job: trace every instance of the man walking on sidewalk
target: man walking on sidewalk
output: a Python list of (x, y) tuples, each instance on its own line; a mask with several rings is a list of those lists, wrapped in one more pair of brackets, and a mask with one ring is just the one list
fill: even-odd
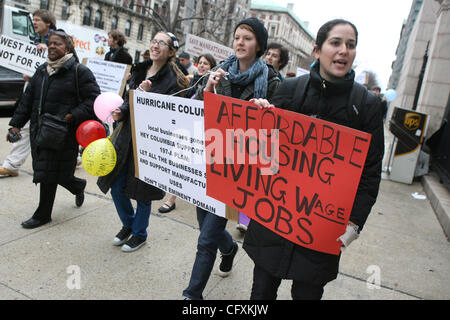
[[(21, 139), (14, 143), (13, 146), (9, 154), (0, 167), (0, 176), (9, 176), (14, 177), (18, 176), (18, 172), (19, 168), (26, 160), (31, 151), (29, 131), (29, 120), (20, 131)], [(47, 50), (48, 40), (49, 34), (56, 29), (56, 20), (53, 14), (47, 10), (41, 9), (33, 12), (33, 24), (36, 34), (34, 42), (38, 50)], [(28, 76), (24, 75), (25, 84), (24, 87), (24, 92), (30, 79)]]

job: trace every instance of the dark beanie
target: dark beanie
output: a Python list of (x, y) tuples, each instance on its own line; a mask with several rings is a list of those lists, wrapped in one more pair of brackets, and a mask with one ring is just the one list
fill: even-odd
[(190, 55), (186, 52), (184, 51), (178, 56), (181, 58), (190, 59)]
[(257, 41), (261, 49), (261, 50), (257, 52), (257, 57), (261, 57), (265, 52), (267, 47), (268, 33), (264, 25), (259, 19), (252, 17), (251, 18), (247, 18), (239, 22), (236, 26), (234, 32), (235, 33), (237, 28), (241, 25), (245, 24), (246, 25), (250, 26), (253, 30), (256, 36)]

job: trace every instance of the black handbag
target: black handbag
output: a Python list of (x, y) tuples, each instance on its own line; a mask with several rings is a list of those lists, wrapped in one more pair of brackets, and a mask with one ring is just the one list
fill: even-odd
[(56, 150), (61, 150), (64, 146), (67, 135), (69, 130), (67, 121), (59, 117), (48, 113), (45, 113), (39, 116), (39, 126), (36, 138), (36, 143), (39, 148), (42, 148)]

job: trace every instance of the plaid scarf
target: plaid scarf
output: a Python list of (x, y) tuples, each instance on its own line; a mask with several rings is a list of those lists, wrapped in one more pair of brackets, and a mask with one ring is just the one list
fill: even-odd
[(46, 69), (49, 75), (50, 76), (54, 74), (59, 71), (59, 70), (69, 59), (73, 57), (73, 55), (72, 53), (68, 53), (59, 59), (53, 61), (51, 60), (47, 57), (47, 65)]
[(40, 33), (35, 35), (34, 44), (37, 45), (41, 43), (46, 43), (44, 44), (48, 45), (48, 38), (50, 34), (55, 30), (51, 29), (43, 36), (45, 37), (41, 37)]

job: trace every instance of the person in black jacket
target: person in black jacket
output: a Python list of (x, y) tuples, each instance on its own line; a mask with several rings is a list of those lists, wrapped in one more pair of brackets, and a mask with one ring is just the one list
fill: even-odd
[(381, 105), (383, 112), (383, 121), (385, 121), (387, 115), (388, 107), (387, 103), (386, 98), (385, 96), (381, 94), (381, 89), (379, 86), (375, 86), (371, 88), (371, 91), (375, 93), (375, 94), (381, 101)]
[(196, 93), (198, 89), (202, 84), (201, 78), (205, 76), (209, 71), (215, 68), (217, 64), (215, 58), (210, 54), (203, 54), (198, 57), (198, 63), (197, 70), (191, 80), (190, 84), (190, 88), (186, 95), (187, 98), (195, 98)]
[[(253, 98), (270, 98), (280, 81), (272, 67), (267, 65), (260, 57), (264, 54), (267, 44), (268, 35), (263, 23), (256, 18), (249, 18), (241, 21), (235, 27), (233, 44), (234, 54), (225, 60), (217, 69), (210, 73), (209, 78), (205, 78), (206, 84), (197, 90), (196, 99), (203, 100), (203, 91), (215, 93), (244, 100), (249, 100)], [(227, 277), (231, 272), (234, 259), (238, 250), (237, 244), (226, 230), (227, 219), (197, 207), (197, 218), (200, 228), (200, 235), (198, 239), (196, 258), (193, 267), (189, 284), (182, 294), (184, 299), (203, 299), (203, 291), (208, 281), (214, 265), (218, 248), (221, 253), (221, 261), (218, 272), (220, 276)]]
[[(124, 104), (113, 112), (113, 119), (120, 122), (116, 129), (118, 134), (114, 142), (117, 154), (117, 161), (114, 169), (109, 175), (98, 178), (97, 185), (106, 194), (111, 188), (111, 194), (118, 214), (123, 226), (113, 241), (113, 245), (122, 246), (122, 251), (127, 252), (135, 251), (144, 245), (146, 241), (152, 200), (161, 200), (166, 194), (161, 190), (136, 178), (132, 145), (131, 124), (128, 92)], [(178, 41), (172, 33), (158, 32), (151, 42), (150, 51), (150, 59), (138, 64), (134, 70), (130, 80), (130, 89), (142, 90), (162, 94), (174, 94), (183, 89), (188, 87), (189, 81), (178, 68), (174, 62), (175, 53), (179, 46)], [(135, 213), (130, 199), (137, 200), (137, 208)]]
[(117, 30), (114, 30), (108, 33), (109, 38), (108, 39), (108, 45), (110, 46), (110, 50), (105, 56), (105, 60), (125, 64), (132, 65), (132, 58), (130, 54), (125, 50), (124, 46), (126, 42), (125, 35), (121, 32)]
[(285, 47), (280, 44), (275, 42), (271, 42), (268, 46), (264, 59), (266, 63), (272, 65), (277, 72), (279, 77), (281, 81), (284, 81), (284, 77), (281, 75), (280, 71), (288, 64), (289, 60), (289, 51)]
[[(64, 187), (76, 196), (76, 207), (83, 205), (86, 180), (74, 177), (78, 150), (78, 143), (76, 139), (76, 128), (84, 121), (94, 119), (93, 102), (100, 93), (99, 87), (92, 72), (86, 67), (79, 64), (71, 38), (64, 31), (58, 30), (51, 33), (49, 37), (47, 62), (40, 66), (32, 77), (18, 106), (9, 124), (12, 126), (12, 131), (17, 132), (30, 120), (30, 135), (33, 172), (33, 183), (40, 183), (40, 199), (38, 208), (30, 219), (22, 223), (23, 228), (35, 228), (50, 222), (53, 205), (58, 184)], [(48, 113), (59, 116), (67, 121), (69, 125), (69, 132), (65, 139), (64, 147), (60, 150), (49, 149), (40, 147), (35, 141), (39, 126), (39, 107), (41, 107), (41, 113)]]
[[(346, 20), (336, 19), (326, 23), (319, 29), (314, 50), (316, 61), (311, 69), (309, 84), (304, 95), (299, 97), (296, 88), (300, 78), (288, 79), (282, 83), (270, 101), (260, 99), (253, 102), (261, 107), (278, 107), (360, 130), (372, 134), (371, 142), (347, 228), (344, 234), (337, 239), (345, 248), (358, 237), (377, 198), (381, 176), (381, 167), (384, 150), (384, 139), (382, 113), (378, 97), (368, 91), (366, 100), (359, 108), (358, 114), (350, 115), (348, 111), (348, 98), (353, 86), (359, 85), (354, 80), (355, 73), (351, 68), (355, 58), (358, 35), (356, 27)], [(276, 299), (277, 291), (282, 279), (293, 279), (291, 293), (293, 299), (321, 299), (325, 284), (337, 277), (340, 255), (333, 255), (311, 250), (289, 241), (252, 220), (249, 225), (243, 247), (255, 264), (251, 299)]]
[[(21, 136), (20, 140), (14, 143), (10, 152), (0, 167), (0, 176), (8, 176), (15, 177), (19, 175), (19, 169), (25, 162), (31, 152), (29, 132), (29, 122), (21, 128)], [(47, 50), (48, 38), (51, 32), (53, 32), (56, 28), (56, 19), (51, 11), (40, 9), (33, 12), (33, 25), (35, 32), (34, 44), (38, 46), (35, 48), (39, 51), (43, 50)], [(23, 78), (25, 82), (23, 89), (24, 92), (30, 80), (29, 76), (23, 74)], [(20, 98), (16, 102), (16, 106), (19, 102)]]

